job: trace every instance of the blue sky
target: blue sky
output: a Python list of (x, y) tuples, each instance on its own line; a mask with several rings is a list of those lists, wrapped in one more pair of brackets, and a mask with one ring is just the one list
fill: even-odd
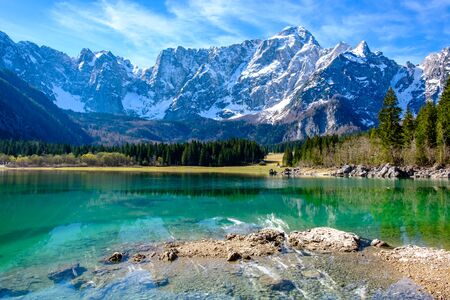
[(142, 67), (152, 66), (161, 49), (181, 45), (185, 47), (203, 47), (227, 45), (240, 42), (246, 39), (265, 38), (275, 34), (288, 25), (300, 25), (309, 29), (323, 47), (331, 47), (341, 40), (355, 46), (360, 40), (366, 40), (372, 50), (381, 50), (388, 56), (403, 64), (408, 60), (418, 64), (428, 53), (450, 46), (450, 0), (407, 1), (403, 0), (393, 1), (381, 0), (377, 1), (355, 0), (351, 1), (323, 0), (217, 0), (109, 0), (87, 1), (25, 0), (0, 0), (0, 30), (6, 32), (14, 41), (27, 40), (63, 51), (72, 56), (77, 56), (81, 49), (85, 47), (94, 50), (111, 50), (114, 54), (128, 58), (134, 63)]

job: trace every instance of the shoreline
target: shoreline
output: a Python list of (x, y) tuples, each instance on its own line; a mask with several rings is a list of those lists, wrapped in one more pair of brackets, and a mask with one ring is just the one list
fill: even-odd
[[(393, 248), (382, 240), (374, 239), (366, 239), (355, 234), (327, 227), (317, 227), (303, 231), (294, 231), (287, 233), (274, 229), (262, 229), (258, 231), (246, 234), (228, 234), (222, 239), (215, 240), (209, 239), (165, 242), (148, 247), (143, 245), (138, 251), (126, 253), (114, 252), (111, 257), (104, 258), (106, 262), (116, 265), (128, 261), (135, 265), (151, 261), (175, 264), (180, 260), (205, 259), (211, 259), (231, 263), (256, 261), (265, 257), (284, 255), (291, 253), (305, 255), (334, 256), (346, 261), (347, 267), (358, 268), (359, 260), (373, 263), (372, 268), (381, 268), (377, 272), (382, 272), (383, 265), (391, 270), (392, 274), (396, 273), (411, 280), (421, 289), (424, 289), (436, 299), (446, 299), (450, 294), (450, 251), (428, 247), (421, 247), (413, 245), (405, 245)], [(372, 275), (371, 270), (365, 270)]]
[(111, 167), (97, 166), (49, 166), (27, 167), (12, 167), (4, 165), (0, 165), (0, 171), (70, 171), (93, 172), (125, 172), (167, 174), (219, 174), (259, 176), (278, 178), (333, 178), (342, 177), (361, 178), (416, 179), (450, 179), (450, 167), (436, 165), (431, 167), (401, 166), (392, 165), (388, 163), (377, 166), (372, 166), (349, 164), (342, 166), (324, 167), (320, 166), (306, 167), (281, 167), (282, 154), (276, 153), (272, 153), (265, 157), (265, 165), (258, 164), (238, 166), (224, 166), (220, 167), (202, 166), (138, 166), (140, 165)]
[[(433, 168), (423, 168), (419, 169), (420, 175), (400, 176), (381, 176), (374, 173), (367, 175), (367, 172), (363, 175), (359, 174), (342, 173), (342, 168), (334, 167), (327, 168), (317, 167), (296, 167), (292, 168), (276, 167), (269, 165), (264, 166), (256, 165), (248, 166), (234, 166), (214, 167), (192, 166), (138, 166), (116, 167), (97, 167), (77, 166), (65, 167), (67, 166), (57, 167), (12, 167), (0, 166), (0, 172), (29, 171), (50, 171), (81, 172), (107, 172), (130, 173), (176, 174), (180, 175), (185, 174), (211, 174), (234, 175), (252, 176), (276, 178), (350, 178), (373, 179), (405, 179), (422, 180), (426, 179), (430, 180), (445, 180), (450, 179), (450, 169), (442, 169), (446, 173), (437, 175), (433, 175)], [(278, 173), (275, 176), (270, 174), (270, 170), (274, 170)], [(292, 170), (286, 175), (286, 169)], [(377, 167), (378, 170), (383, 167)]]
[[(316, 227), (308, 230), (287, 232), (267, 228), (245, 234), (228, 234), (222, 239), (177, 240), (164, 242), (142, 243), (134, 246), (126, 245), (119, 246), (101, 259), (102, 266), (98, 266), (92, 273), (87, 272), (82, 276), (74, 275), (73, 269), (84, 269), (79, 264), (53, 271), (49, 276), (68, 279), (82, 290), (92, 288), (92, 282), (106, 284), (108, 280), (131, 269), (147, 270), (154, 274), (156, 286), (171, 289), (177, 289), (175, 282), (180, 281), (184, 284), (198, 280), (195, 276), (219, 270), (229, 270), (233, 274), (237, 274), (243, 270), (251, 268), (255, 271), (262, 271), (261, 275), (251, 277), (265, 288), (276, 291), (280, 288), (287, 292), (304, 280), (311, 282), (327, 280), (342, 292), (357, 282), (366, 285), (368, 295), (382, 293), (387, 298), (401, 299), (413, 291), (415, 297), (422, 295), (421, 299), (446, 299), (450, 294), (450, 251), (407, 245), (394, 248), (380, 240), (365, 239), (354, 234), (327, 227)], [(270, 270), (282, 269), (282, 273), (274, 274)], [(233, 279), (227, 276), (226, 280), (239, 280), (239, 275)], [(214, 282), (205, 277), (207, 285)], [(197, 270), (194, 272), (188, 271), (193, 267)], [(287, 273), (301, 276), (291, 277)], [(218, 276), (225, 275), (219, 272)]]

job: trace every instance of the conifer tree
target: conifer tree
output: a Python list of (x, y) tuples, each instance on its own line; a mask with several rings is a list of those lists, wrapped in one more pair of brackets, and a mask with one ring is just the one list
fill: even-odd
[(289, 166), (289, 167), (293, 165), (293, 155), (291, 150), (288, 146), (285, 150), (282, 161), (284, 166)]
[(446, 151), (447, 153), (447, 148), (450, 144), (450, 76), (449, 76), (442, 94), (437, 107), (437, 142), (439, 149), (439, 159), (441, 163), (445, 162), (447, 158)]
[(383, 148), (386, 150), (388, 155), (390, 159), (394, 159), (395, 154), (397, 149), (400, 148), (402, 141), (401, 136), (401, 132), (400, 119), (401, 109), (398, 105), (398, 100), (393, 89), (390, 87), (384, 99), (382, 108), (379, 113), (379, 134)]
[(402, 138), (403, 146), (405, 147), (409, 147), (414, 138), (415, 128), (415, 120), (413, 115), (411, 111), (408, 107), (402, 122)]
[(301, 156), (300, 150), (298, 146), (296, 146), (294, 147), (293, 158), (293, 164), (296, 165), (300, 162), (301, 158), (300, 156)]
[(416, 140), (416, 147), (417, 151), (416, 155), (417, 163), (422, 164), (428, 163), (428, 159), (426, 155), (426, 150), (435, 147), (436, 143), (436, 107), (432, 101), (428, 101), (420, 110), (417, 116), (416, 123), (416, 130), (415, 134)]

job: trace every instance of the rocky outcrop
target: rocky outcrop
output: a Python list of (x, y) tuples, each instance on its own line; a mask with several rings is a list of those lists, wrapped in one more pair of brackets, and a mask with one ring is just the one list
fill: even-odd
[(416, 171), (413, 176), (415, 178), (422, 178), (441, 179), (450, 179), (450, 168), (445, 168), (442, 166), (438, 165), (431, 168), (421, 168)]
[(429, 168), (420, 168), (409, 166), (396, 166), (388, 163), (377, 167), (369, 167), (362, 165), (346, 165), (331, 173), (330, 176), (343, 177), (357, 177), (380, 178), (432, 178), (436, 179), (441, 178), (450, 178), (450, 168), (445, 168), (442, 166), (436, 166)]
[(335, 251), (342, 252), (351, 252), (358, 251), (360, 247), (360, 237), (354, 234), (326, 227), (320, 227), (298, 232), (298, 231), (291, 232), (288, 237), (288, 241), (291, 246), (297, 249), (304, 249), (312, 251), (325, 252), (331, 252)]
[(362, 165), (345, 165), (336, 171), (330, 174), (333, 176), (340, 177), (359, 177), (382, 178), (408, 178), (414, 175), (414, 169), (410, 167), (402, 167), (386, 164), (381, 166), (372, 168)]

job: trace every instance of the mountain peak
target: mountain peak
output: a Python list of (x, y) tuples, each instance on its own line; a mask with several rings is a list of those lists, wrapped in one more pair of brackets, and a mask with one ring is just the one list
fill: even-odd
[(358, 56), (363, 57), (364, 57), (371, 53), (371, 52), (366, 41), (362, 40), (352, 51), (352, 53)]
[(284, 28), (284, 29), (274, 36), (269, 39), (289, 38), (293, 37), (296, 39), (302, 40), (302, 43), (307, 43), (318, 44), (314, 37), (305, 27), (299, 26), (288, 26)]
[(0, 32), (0, 41), (5, 41), (5, 40), (12, 43), (13, 42), (9, 36), (5, 33), (1, 31)]

